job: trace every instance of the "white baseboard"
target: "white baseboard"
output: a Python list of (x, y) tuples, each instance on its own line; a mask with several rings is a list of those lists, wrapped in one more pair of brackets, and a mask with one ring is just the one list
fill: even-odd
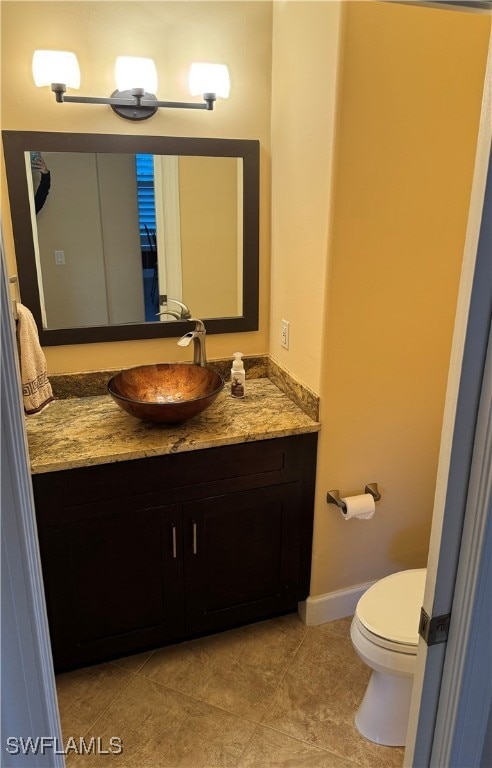
[(313, 626), (349, 616), (353, 615), (358, 601), (364, 592), (376, 582), (373, 581), (362, 584), (353, 587), (328, 593), (314, 597), (308, 597), (305, 601), (298, 603), (298, 609), (300, 617), (306, 625)]

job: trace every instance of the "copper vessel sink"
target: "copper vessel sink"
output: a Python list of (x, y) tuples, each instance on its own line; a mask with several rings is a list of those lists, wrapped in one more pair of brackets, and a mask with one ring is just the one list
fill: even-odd
[(123, 371), (112, 377), (108, 384), (108, 391), (118, 406), (130, 414), (144, 421), (161, 424), (179, 424), (202, 412), (214, 401), (224, 385), (223, 378), (210, 368), (190, 363), (164, 363), (152, 365), (139, 366)]

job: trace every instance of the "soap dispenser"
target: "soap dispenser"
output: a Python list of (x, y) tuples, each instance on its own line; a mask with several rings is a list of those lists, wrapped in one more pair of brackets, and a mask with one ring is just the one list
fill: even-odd
[(231, 397), (240, 398), (244, 397), (245, 391), (245, 371), (242, 358), (243, 356), (241, 352), (235, 352), (231, 370)]

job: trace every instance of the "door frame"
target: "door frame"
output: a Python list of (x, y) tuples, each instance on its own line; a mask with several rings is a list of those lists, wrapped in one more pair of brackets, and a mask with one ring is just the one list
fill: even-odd
[[(24, 768), (61, 768), (65, 765), (55, 683), (39, 551), (22, 404), (19, 367), (16, 353), (14, 324), (0, 227), (1, 319), (1, 515), (2, 544), (1, 565), (1, 639), (2, 661), (1, 689), (2, 695), (1, 727), (2, 739), (2, 766)], [(13, 754), (7, 751), (7, 737), (49, 736), (53, 739), (43, 751)], [(10, 749), (15, 750), (15, 744), (11, 744)]]
[[(161, 302), (159, 298), (159, 308), (160, 312), (168, 307), (168, 302), (174, 299), (182, 302), (182, 257), (179, 179), (179, 157), (168, 155), (154, 156), (154, 177), (158, 278), (158, 288), (159, 296), (167, 296), (167, 301)], [(172, 316), (161, 315), (160, 320), (165, 321), (173, 320)], [(177, 307), (172, 302), (169, 308), (176, 311)]]

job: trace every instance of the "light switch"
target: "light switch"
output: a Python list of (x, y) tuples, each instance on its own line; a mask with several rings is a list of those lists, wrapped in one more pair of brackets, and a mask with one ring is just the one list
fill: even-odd
[(54, 251), (55, 263), (57, 265), (65, 265), (65, 254), (63, 250), (56, 250)]

